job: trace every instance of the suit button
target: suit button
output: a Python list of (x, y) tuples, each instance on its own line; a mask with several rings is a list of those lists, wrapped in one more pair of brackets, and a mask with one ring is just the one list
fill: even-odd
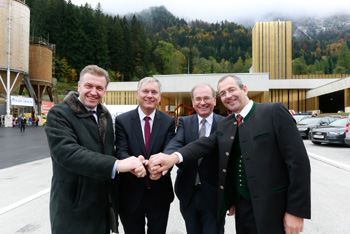
[(222, 172), (225, 173), (226, 173), (226, 169), (223, 169)]
[(232, 141), (234, 138), (234, 136), (229, 137), (231, 138)]
[(226, 152), (225, 155), (228, 156), (229, 156), (229, 152)]
[(224, 186), (220, 186), (220, 189), (223, 190), (224, 188)]
[(234, 125), (237, 125), (237, 122), (234, 122)]

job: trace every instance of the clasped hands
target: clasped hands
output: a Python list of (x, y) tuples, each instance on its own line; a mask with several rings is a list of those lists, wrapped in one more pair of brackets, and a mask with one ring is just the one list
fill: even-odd
[(158, 180), (161, 176), (166, 174), (168, 170), (172, 165), (170, 167), (166, 168), (163, 164), (164, 164), (161, 158), (169, 156), (165, 154), (159, 153), (160, 154), (152, 155), (150, 159), (151, 160), (147, 160), (141, 155), (137, 157), (133, 156), (118, 161), (117, 167), (117, 171), (122, 172), (130, 172), (136, 176), (140, 178), (141, 178), (147, 175), (147, 173), (146, 169), (149, 171), (150, 175), (149, 174), (150, 179), (154, 180)]

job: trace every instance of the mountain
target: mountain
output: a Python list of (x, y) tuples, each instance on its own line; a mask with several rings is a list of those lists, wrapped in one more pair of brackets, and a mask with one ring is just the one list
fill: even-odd
[[(187, 26), (187, 22), (183, 19), (178, 19), (180, 18), (176, 17), (163, 6), (158, 6), (160, 7), (151, 7), (140, 12), (135, 14), (136, 17), (141, 23), (145, 28), (147, 33), (150, 34), (154, 34), (159, 32), (170, 27), (177, 25)], [(132, 18), (134, 14), (129, 14), (126, 18), (131, 19)]]

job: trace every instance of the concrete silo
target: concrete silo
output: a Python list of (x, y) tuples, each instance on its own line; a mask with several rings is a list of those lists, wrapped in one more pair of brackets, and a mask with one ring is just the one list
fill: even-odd
[(10, 95), (22, 80), (24, 76), (28, 75), (29, 69), (29, 38), (30, 12), (29, 7), (25, 4), (25, 0), (1, 0), (0, 3), (0, 88), (3, 94), (6, 94), (6, 109), (5, 126), (11, 126), (12, 118), (10, 114)]

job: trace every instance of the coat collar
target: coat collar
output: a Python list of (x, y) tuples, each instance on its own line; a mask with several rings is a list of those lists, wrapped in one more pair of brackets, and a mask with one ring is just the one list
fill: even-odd
[[(79, 96), (78, 92), (74, 91), (72, 91), (68, 93), (64, 100), (69, 106), (75, 114), (79, 117), (86, 117), (90, 115), (90, 114), (85, 107), (79, 100), (78, 98)], [(110, 115), (108, 110), (107, 109), (107, 108), (100, 104), (98, 104), (97, 108), (97, 112), (100, 117), (100, 115), (104, 115), (107, 117)]]

